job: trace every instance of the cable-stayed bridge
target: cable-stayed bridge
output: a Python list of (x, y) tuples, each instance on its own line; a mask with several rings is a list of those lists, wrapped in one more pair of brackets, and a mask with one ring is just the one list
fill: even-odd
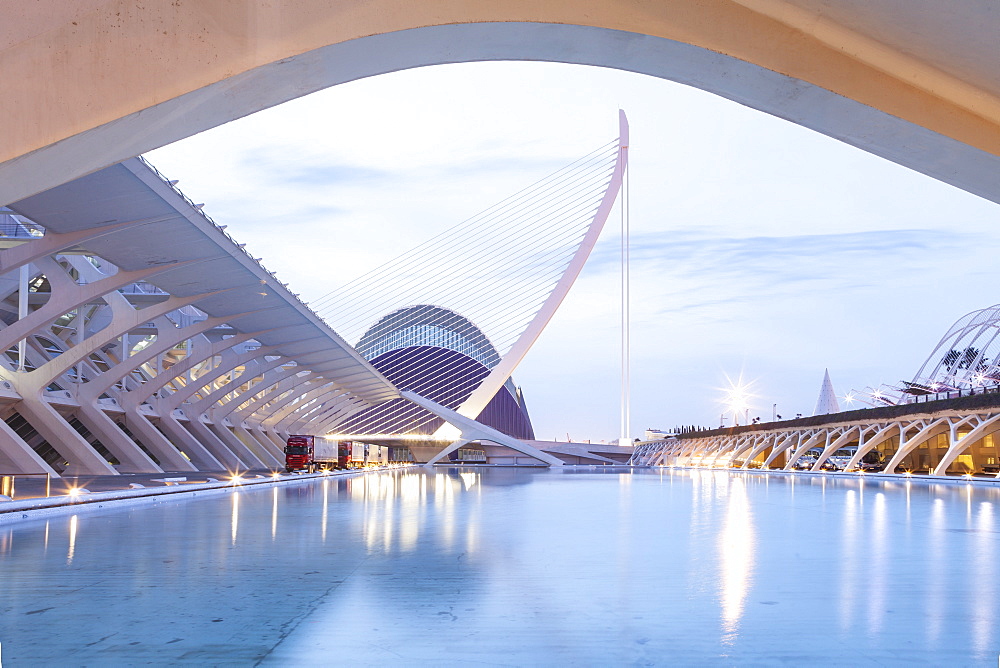
[[(141, 158), (134, 158), (0, 208), (0, 472), (57, 475), (268, 468), (283, 466), (282, 446), (289, 433), (353, 433), (363, 436), (425, 436), (433, 445), (425, 458), (441, 458), (472, 439), (504, 444), (534, 463), (561, 465), (563, 460), (525, 442), (533, 438), (523, 398), (510, 376), (553, 314), (585, 263), (618, 194), (626, 162), (627, 124), (622, 113), (620, 138), (313, 305), (306, 305), (193, 202)], [(584, 451), (562, 448), (565, 458), (586, 456)], [(476, 422), (485, 412), (497, 419)]]

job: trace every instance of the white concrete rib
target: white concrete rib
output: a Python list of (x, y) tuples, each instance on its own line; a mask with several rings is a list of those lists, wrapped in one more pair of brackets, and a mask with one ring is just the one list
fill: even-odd
[(375, 404), (398, 397), (394, 387), (323, 321), (222, 230), (140, 158), (134, 158), (15, 203), (9, 207), (55, 233), (68, 233), (131, 221), (140, 221), (80, 244), (83, 249), (104, 258), (125, 270), (137, 270), (175, 263), (188, 263), (159, 273), (145, 280), (174, 296), (207, 295), (192, 304), (212, 317), (234, 317), (226, 322), (238, 332), (253, 332), (256, 339), (264, 346), (350, 391), (366, 402)]

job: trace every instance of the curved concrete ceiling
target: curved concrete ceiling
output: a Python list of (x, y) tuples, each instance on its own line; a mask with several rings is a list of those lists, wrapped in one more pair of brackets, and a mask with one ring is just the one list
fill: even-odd
[(1000, 202), (1000, 75), (994, 65), (1000, 61), (1000, 11), (988, 0), (944, 4), (930, 0), (544, 0), (454, 0), (334, 2), (327, 0), (202, 0), (197, 3), (149, 0), (140, 8), (127, 0), (75, 2), (42, 0), (11, 11), (0, 29), (0, 126), (7, 131), (0, 149), (0, 202), (16, 200), (222, 123), (338, 83), (412, 67), (464, 61), (513, 59), (589, 64), (639, 72), (692, 85), (811, 128), (987, 198)]

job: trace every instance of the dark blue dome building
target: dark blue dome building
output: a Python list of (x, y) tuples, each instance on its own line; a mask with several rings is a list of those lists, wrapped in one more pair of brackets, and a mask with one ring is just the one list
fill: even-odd
[[(483, 332), (464, 317), (451, 310), (431, 305), (416, 305), (397, 310), (385, 316), (365, 332), (356, 346), (357, 350), (399, 389), (409, 390), (451, 409), (460, 407), (500, 361), (500, 356)], [(442, 419), (402, 398), (364, 410), (345, 420), (338, 428), (342, 433), (360, 435), (432, 435), (444, 424)], [(517, 439), (534, 440), (534, 433), (520, 389), (509, 378), (476, 419), (480, 422)]]

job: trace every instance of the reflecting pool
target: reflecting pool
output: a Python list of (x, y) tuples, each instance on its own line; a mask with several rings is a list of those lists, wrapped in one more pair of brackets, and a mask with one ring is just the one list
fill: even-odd
[(0, 528), (0, 567), (4, 576), (0, 609), (0, 650), (4, 666), (183, 664), (199, 665), (574, 664), (858, 665), (901, 664), (996, 665), (1000, 645), (998, 584), (1000, 490), (969, 485), (713, 471), (453, 469), (396, 471), (238, 491), (213, 497), (166, 501), (158, 506), (91, 512)]

